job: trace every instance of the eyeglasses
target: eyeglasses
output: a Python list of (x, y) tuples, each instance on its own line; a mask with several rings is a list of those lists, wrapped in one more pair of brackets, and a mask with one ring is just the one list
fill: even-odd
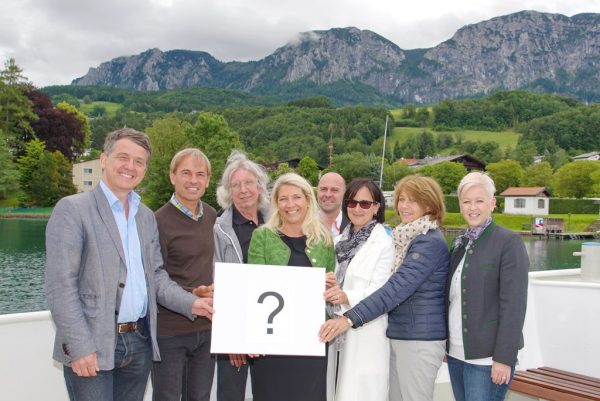
[(346, 201), (348, 209), (349, 208), (355, 208), (359, 204), (362, 209), (368, 209), (373, 205), (377, 204), (379, 202), (364, 200), (359, 201), (352, 199), (347, 199)]
[(238, 190), (242, 188), (242, 185), (249, 189), (255, 188), (257, 184), (257, 181), (253, 180), (249, 180), (245, 181), (238, 181), (232, 182), (230, 186), (231, 186), (232, 189)]

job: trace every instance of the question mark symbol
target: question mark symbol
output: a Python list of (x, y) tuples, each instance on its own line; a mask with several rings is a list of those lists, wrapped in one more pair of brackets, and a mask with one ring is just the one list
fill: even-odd
[[(270, 296), (275, 297), (278, 301), (278, 306), (269, 314), (267, 322), (268, 324), (272, 324), (275, 316), (283, 309), (284, 305), (284, 299), (279, 293), (271, 291), (263, 292), (259, 297), (257, 302), (262, 304), (265, 298)], [(273, 328), (268, 327), (267, 330), (267, 334), (273, 334)]]

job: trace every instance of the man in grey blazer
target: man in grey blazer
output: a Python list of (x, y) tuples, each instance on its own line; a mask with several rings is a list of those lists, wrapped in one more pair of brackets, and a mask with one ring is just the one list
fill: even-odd
[(71, 401), (142, 401), (152, 361), (160, 359), (156, 338), (156, 316), (158, 303), (193, 320), (198, 315), (210, 318), (212, 314), (211, 300), (197, 297), (170, 280), (163, 266), (156, 223), (153, 212), (142, 204), (134, 189), (144, 177), (151, 151), (147, 134), (127, 128), (108, 133), (100, 160), (103, 171), (101, 183), (90, 192), (66, 197), (60, 200), (55, 207), (46, 229), (46, 252), (45, 293), (56, 328), (56, 335), (53, 358), (64, 365), (64, 376)]

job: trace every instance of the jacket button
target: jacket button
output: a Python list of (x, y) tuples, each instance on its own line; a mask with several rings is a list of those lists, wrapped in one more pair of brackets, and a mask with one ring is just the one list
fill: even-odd
[(467, 315), (465, 313), (463, 316), (463, 319), (467, 319)]
[(466, 293), (466, 289), (462, 289), (462, 292), (465, 293)]
[(471, 250), (469, 250), (469, 254), (472, 254), (474, 252)]
[(463, 331), (464, 332), (466, 333), (468, 331), (467, 328), (464, 328)]
[(126, 287), (125, 286), (125, 284), (123, 283), (119, 283), (119, 287), (122, 288)]

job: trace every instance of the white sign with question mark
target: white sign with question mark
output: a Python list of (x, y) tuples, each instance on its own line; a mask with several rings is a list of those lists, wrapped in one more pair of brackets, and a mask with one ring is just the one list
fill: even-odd
[(323, 293), (325, 289), (325, 269), (301, 267), (216, 263), (215, 270), (214, 316), (212, 326), (211, 353), (245, 353), (279, 355), (302, 355), (325, 356), (325, 345), (318, 340), (318, 331), (325, 318), (325, 303), (323, 299)]

